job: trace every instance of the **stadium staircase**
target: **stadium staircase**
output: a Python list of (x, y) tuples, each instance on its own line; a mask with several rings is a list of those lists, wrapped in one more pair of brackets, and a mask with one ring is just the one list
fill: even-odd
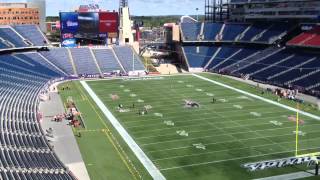
[(251, 39), (251, 42), (257, 41), (268, 31), (270, 30), (268, 29), (271, 29), (273, 25), (272, 24), (269, 28), (265, 29), (260, 33), (255, 36)]
[(301, 80), (306, 79), (310, 76), (311, 76), (318, 73), (319, 71), (320, 73), (320, 69), (317, 69), (309, 73), (304, 75), (291, 80), (283, 84), (289, 85)]
[(277, 77), (288, 72), (292, 71), (293, 69), (297, 69), (303, 66), (304, 65), (309, 63), (310, 62), (314, 61), (314, 60), (318, 58), (314, 57), (310, 59), (301, 63), (302, 64), (298, 64), (284, 71), (278, 73), (271, 76), (267, 77), (267, 80), (269, 80)]
[(53, 68), (60, 72), (65, 76), (68, 76), (68, 74), (53, 63), (40, 53), (37, 54), (42, 57), (49, 65), (50, 63), (50, 66), (55, 67)]
[(14, 44), (9, 41), (4, 39), (1, 37), (0, 38), (0, 49), (14, 48), (16, 46)]
[(75, 75), (74, 72), (73, 67), (70, 60), (68, 50), (67, 48), (51, 48), (47, 51), (43, 51), (39, 53), (49, 60), (55, 65), (61, 69), (69, 75)]
[(223, 37), (223, 33), (225, 29), (226, 25), (227, 24), (223, 24), (221, 28), (219, 33), (216, 35), (215, 40), (218, 41), (222, 41)]
[(1, 146), (0, 153), (0, 175), (1, 179), (37, 179), (41, 180), (52, 179), (59, 179), (72, 180), (76, 179), (72, 175), (59, 159), (55, 155), (46, 138), (44, 133), (41, 128), (37, 118), (38, 114), (39, 99), (38, 97), (44, 90), (49, 80), (60, 77), (60, 75), (33, 59), (35, 53), (30, 53), (31, 57), (24, 54), (6, 55), (0, 55), (0, 82), (2, 85), (0, 88), (1, 95), (0, 102), (0, 130), (1, 128), (0, 137)]
[(181, 47), (181, 50), (185, 60), (187, 67), (188, 70), (190, 70), (190, 65), (188, 61), (188, 59), (186, 55), (186, 53), (183, 47)]
[(226, 72), (224, 71), (229, 71), (229, 72), (233, 70), (238, 68), (240, 65), (238, 64), (245, 63), (247, 61), (249, 61), (261, 53), (262, 52), (258, 51), (245, 58), (238, 61), (233, 61), (231, 64), (224, 67), (219, 70)]
[(219, 63), (211, 68), (211, 69), (215, 69), (220, 66), (226, 62), (230, 60), (232, 60), (232, 58), (239, 54), (242, 50), (243, 52), (243, 49), (240, 49), (234, 53), (230, 56)]
[(235, 41), (238, 42), (245, 36), (247, 32), (251, 29), (252, 25), (249, 26), (240, 34), (235, 38)]
[[(236, 73), (240, 71), (245, 68), (246, 68), (263, 60), (281, 51), (286, 48), (279, 48), (271, 47), (264, 50), (260, 53), (255, 56), (250, 58), (245, 61), (239, 62), (236, 68), (232, 69), (229, 69), (231, 73)], [(233, 67), (235, 67), (234, 65)]]
[(34, 44), (30, 41), (21, 35), (17, 30), (10, 26), (9, 27), (10, 29), (23, 40), (23, 42), (27, 44), (29, 46), (34, 46)]
[(38, 26), (34, 25), (14, 25), (16, 26), (12, 26), (14, 30), (26, 39), (34, 45), (39, 46), (41, 46), (49, 44), (49, 42), (47, 38), (42, 34), (40, 29)]
[(204, 69), (208, 69), (208, 68), (210, 65), (212, 63), (219, 53), (221, 51), (222, 47), (219, 47), (208, 62), (204, 67)]
[(102, 72), (104, 73), (108, 73), (119, 70), (119, 71), (124, 72), (119, 63), (114, 55), (112, 51), (112, 49), (106, 48), (108, 49), (101, 48), (103, 49), (92, 49), (92, 50), (97, 61)]
[(123, 71), (123, 72), (128, 73), (122, 64), (117, 55), (113, 48), (111, 48), (113, 54), (115, 58), (119, 64), (121, 68)]
[(16, 54), (21, 56), (23, 56), (21, 57), (32, 59), (32, 60), (37, 62), (42, 65), (56, 72), (62, 76), (65, 76), (66, 74), (65, 72), (58, 68), (48, 60), (41, 55), (40, 53), (30, 52), (31, 53)]
[(204, 24), (206, 23), (202, 22), (201, 25), (200, 33), (198, 39), (200, 41), (204, 40)]
[(92, 48), (89, 48), (90, 53), (95, 64), (102, 78), (103, 76), (103, 74), (101, 70), (97, 60), (94, 53), (93, 52)]
[(73, 69), (73, 73), (74, 75), (78, 75), (77, 68), (74, 62), (74, 60), (70, 49), (68, 48), (66, 48), (68, 53), (70, 63), (71, 63)]
[(310, 90), (320, 87), (320, 83), (317, 83), (317, 84), (307, 87), (306, 90)]
[(290, 55), (292, 56), (289, 56), (278, 61), (269, 65), (266, 65), (265, 67), (251, 73), (250, 72), (250, 76), (253, 76), (254, 75), (262, 72), (272, 68), (280, 64), (293, 58), (295, 55)]

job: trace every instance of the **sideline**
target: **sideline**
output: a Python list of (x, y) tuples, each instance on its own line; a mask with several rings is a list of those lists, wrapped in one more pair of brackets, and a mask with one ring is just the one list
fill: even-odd
[(315, 177), (314, 172), (314, 170), (309, 170), (311, 171), (302, 171), (294, 173), (292, 173), (281, 175), (267, 177), (263, 178), (255, 179), (253, 180), (292, 180), (305, 178), (310, 177)]
[(281, 104), (277, 102), (270, 100), (254, 94), (241, 90), (225, 84), (212, 80), (196, 74), (192, 74), (193, 76), (198, 78), (215, 84), (226, 88), (252, 97), (277, 106), (295, 112), (299, 112), (299, 113), (314, 119), (320, 121), (320, 117), (313, 114), (290, 107), (286, 105)]
[(85, 81), (80, 81), (81, 84), (86, 90), (91, 97), (96, 103), (103, 113), (107, 118), (130, 148), (134, 153), (139, 160), (143, 165), (154, 180), (165, 180), (165, 178), (158, 169), (146, 155), (133, 139), (127, 132), (119, 122), (113, 115), (100, 99)]

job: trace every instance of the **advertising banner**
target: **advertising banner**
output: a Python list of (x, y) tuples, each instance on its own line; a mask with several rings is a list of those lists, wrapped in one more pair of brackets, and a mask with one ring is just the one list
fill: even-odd
[(116, 12), (100, 12), (99, 15), (99, 32), (102, 33), (113, 33), (118, 32), (118, 13)]
[(78, 30), (79, 26), (78, 19), (78, 13), (74, 12), (61, 12), (60, 15), (60, 19), (61, 33), (70, 33), (75, 34)]
[(77, 46), (76, 41), (76, 39), (75, 38), (71, 38), (69, 39), (62, 39), (62, 43), (61, 41), (62, 47), (76, 47)]

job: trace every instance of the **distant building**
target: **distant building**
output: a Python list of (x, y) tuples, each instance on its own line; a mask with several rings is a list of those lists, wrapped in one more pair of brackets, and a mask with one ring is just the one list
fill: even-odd
[(27, 4), (28, 8), (37, 8), (39, 11), (39, 23), (40, 29), (44, 32), (46, 32), (46, 22), (45, 24), (46, 20), (46, 0), (27, 0)]
[(39, 25), (40, 23), (39, 9), (37, 8), (28, 8), (27, 4), (25, 3), (0, 3), (0, 25), (7, 25), (26, 24), (35, 24)]
[(319, 21), (320, 9), (320, 1), (318, 0), (267, 0), (230, 0), (230, 19), (237, 21), (246, 21), (262, 19), (270, 20), (271, 19), (281, 19), (315, 21)]

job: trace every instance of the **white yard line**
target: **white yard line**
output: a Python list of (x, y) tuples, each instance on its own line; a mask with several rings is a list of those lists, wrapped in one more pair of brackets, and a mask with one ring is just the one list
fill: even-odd
[[(235, 134), (250, 133), (246, 131), (247, 132), (242, 132), (232, 133), (228, 134), (230, 133), (224, 134), (222, 133), (218, 135), (208, 136), (204, 136), (192, 138), (184, 139), (176, 139), (176, 138), (171, 140), (161, 141), (151, 143), (141, 144), (141, 146), (152, 145), (165, 143), (172, 142), (179, 142), (192, 140), (199, 139), (209, 138), (222, 136)], [(254, 133), (264, 131), (262, 132), (277, 130), (289, 129), (290, 128), (292, 129), (292, 127), (283, 127), (285, 128), (277, 128), (269, 129), (257, 130), (251, 131)], [(309, 126), (316, 126), (313, 124), (309, 125), (304, 125), (304, 127)], [(258, 137), (261, 138), (263, 137)]]
[(312, 118), (320, 121), (320, 117), (313, 114), (290, 107), (279, 103), (262, 97), (245, 91), (241, 90), (225, 84), (212, 80), (202, 76), (196, 74), (192, 74), (193, 76), (198, 78), (215, 84), (240, 93), (263, 101), (268, 103), (271, 104), (275, 105), (294, 112), (299, 112), (299, 113)]
[(159, 170), (152, 162), (137, 144), (133, 139), (127, 132), (119, 122), (113, 115), (100, 99), (85, 81), (80, 81), (81, 84), (95, 102), (100, 109), (117, 131), (130, 148), (134, 153), (136, 156), (146, 169), (153, 179), (158, 180), (165, 180), (165, 178)]
[[(211, 154), (216, 153), (230, 151), (235, 151), (247, 149), (257, 148), (267, 146), (274, 145), (278, 145), (285, 150), (289, 148), (285, 147), (281, 147), (280, 144), (288, 144), (296, 142), (294, 141), (289, 141), (287, 142), (278, 143), (274, 142), (270, 143), (256, 146), (251, 146), (240, 148), (233, 148), (220, 150), (214, 151), (210, 151), (202, 153), (186, 154), (187, 155), (172, 156), (155, 159), (153, 160), (155, 161), (170, 160), (179, 158), (192, 157), (198, 156)], [(315, 141), (316, 140), (318, 141), (320, 138), (320, 137), (317, 138), (311, 139)], [(303, 142), (309, 140), (302, 140)], [(208, 144), (203, 144), (206, 145)]]
[[(137, 123), (139, 124), (149, 122), (153, 123), (163, 119), (164, 118), (155, 117), (152, 119), (146, 119), (142, 120), (132, 121), (131, 122), (128, 120), (124, 122), (122, 122), (126, 125), (133, 124), (133, 123)], [(214, 117), (202, 118), (187, 120), (181, 120), (177, 121), (176, 119), (180, 117), (181, 119), (181, 113), (180, 115), (174, 116), (165, 117), (166, 120), (175, 120), (175, 122), (185, 122), (197, 120), (206, 119), (211, 118), (212, 120), (216, 120), (220, 118)], [(249, 114), (249, 112), (243, 113), (244, 114), (237, 113), (232, 113), (234, 112), (239, 112), (237, 111), (231, 111), (233, 112), (229, 114), (232, 114), (232, 116), (226, 116), (227, 118), (231, 118), (238, 119), (243, 116), (248, 116)], [(264, 111), (265, 113), (263, 114), (268, 114), (270, 118), (277, 118), (276, 116), (272, 117), (270, 117), (270, 114), (274, 114), (281, 113), (283, 114), (283, 111), (276, 111), (268, 112)], [(256, 117), (257, 120), (262, 119), (261, 117)], [(225, 121), (228, 122), (230, 121)], [(250, 119), (252, 119), (251, 117)]]
[[(257, 155), (248, 156), (244, 157), (240, 157), (227, 159), (212, 161), (204, 162), (200, 163), (196, 163), (185, 165), (179, 166), (175, 166), (167, 168), (163, 168), (159, 170), (164, 171), (165, 171), (177, 169), (189, 167), (199, 166), (204, 165), (214, 164), (223, 162), (239, 160), (251, 158), (260, 157), (266, 156), (279, 154), (295, 152), (293, 151), (281, 151), (283, 152), (269, 153)], [(313, 150), (318, 148), (309, 148), (307, 149), (302, 149), (303, 151), (308, 150)]]

